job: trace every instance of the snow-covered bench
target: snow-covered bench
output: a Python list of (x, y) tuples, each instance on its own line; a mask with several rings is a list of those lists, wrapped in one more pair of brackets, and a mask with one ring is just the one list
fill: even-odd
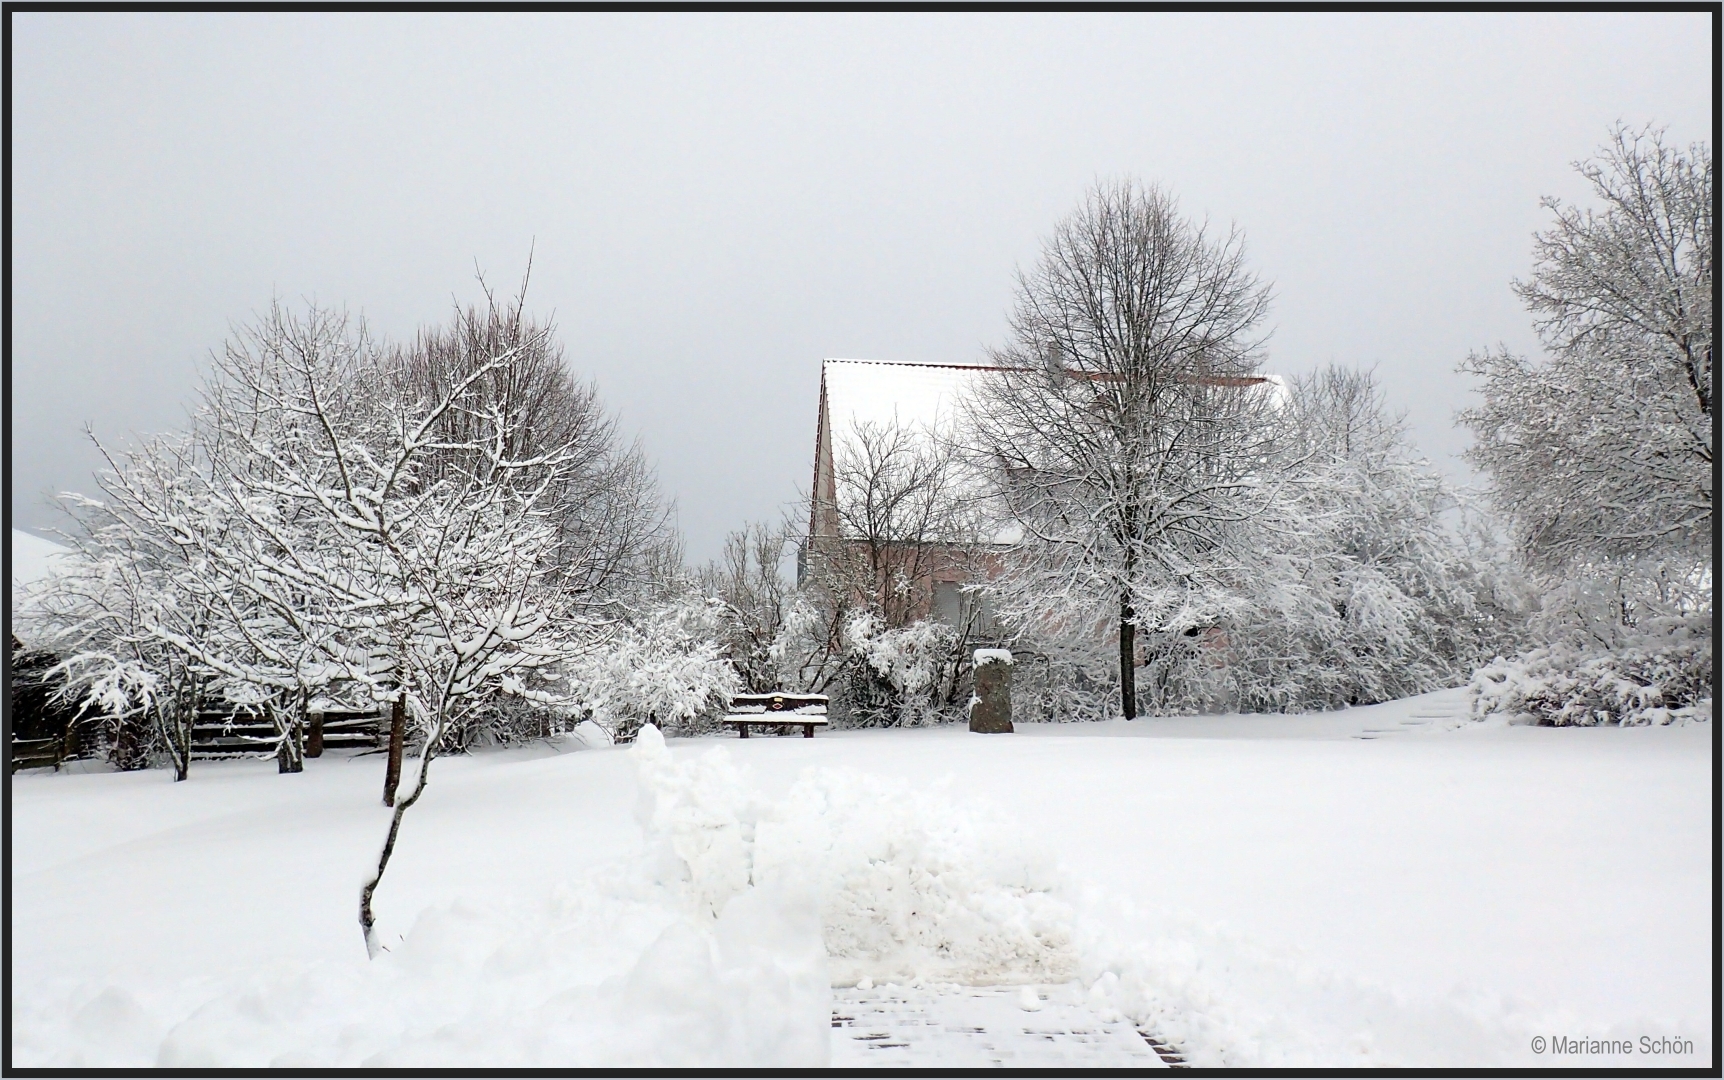
[(805, 738), (813, 738), (814, 727), (827, 725), (827, 695), (773, 693), (736, 695), (732, 700), (730, 709), (723, 722), (738, 729), (741, 738), (749, 738), (751, 727), (775, 727), (780, 733), (789, 728), (801, 726)]

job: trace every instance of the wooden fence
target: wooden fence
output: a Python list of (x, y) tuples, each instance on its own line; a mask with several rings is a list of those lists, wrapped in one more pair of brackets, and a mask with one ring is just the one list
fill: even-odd
[[(208, 711), (200, 713), (192, 729), (191, 759), (212, 760), (275, 756), (278, 736), (267, 719), (255, 714)], [(384, 747), (388, 727), (376, 711), (332, 710), (308, 715), (305, 737), (305, 757), (318, 758), (326, 749), (368, 751)], [(76, 737), (57, 736), (42, 738), (14, 738), (11, 743), (11, 771), (55, 766), (80, 755)]]
[[(278, 737), (271, 723), (262, 716), (216, 712), (200, 713), (192, 733), (192, 760), (205, 760), (274, 755)], [(348, 749), (367, 750), (381, 747), (386, 729), (376, 711), (332, 710), (307, 715), (305, 757), (317, 758), (327, 749)]]

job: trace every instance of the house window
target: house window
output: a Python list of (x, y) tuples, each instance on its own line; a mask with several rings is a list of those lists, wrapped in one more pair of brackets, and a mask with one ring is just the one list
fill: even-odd
[(998, 627), (989, 606), (979, 593), (966, 590), (962, 582), (936, 582), (934, 586), (932, 616), (935, 620), (962, 630), (967, 626), (973, 638), (990, 639), (998, 635)]
[(950, 626), (961, 628), (965, 622), (965, 600), (958, 582), (936, 582), (934, 587), (933, 610), (933, 619)]

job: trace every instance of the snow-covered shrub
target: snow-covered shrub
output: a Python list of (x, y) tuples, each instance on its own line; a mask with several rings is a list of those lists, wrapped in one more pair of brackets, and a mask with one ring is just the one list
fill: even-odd
[(611, 639), (569, 664), (568, 680), (573, 696), (594, 721), (616, 739), (629, 740), (646, 723), (679, 733), (693, 733), (713, 726), (742, 685), (716, 639), (719, 603), (687, 594), (649, 613), (639, 624), (618, 627)]
[(506, 686), (460, 716), (445, 736), (441, 746), (442, 752), (465, 752), (479, 747), (514, 745), (564, 734), (572, 730), (582, 719), (582, 713), (569, 707), (548, 705)]
[(1708, 627), (1690, 622), (1669, 627), (1666, 634), (1642, 634), (1614, 649), (1590, 648), (1568, 641), (1534, 649), (1510, 661), (1500, 657), (1478, 669), (1468, 687), (1470, 711), (1475, 718), (1503, 717), (1515, 722), (1552, 726), (1649, 725), (1709, 720), (1712, 711), (1713, 647)]
[(1118, 713), (1117, 660), (1099, 648), (1078, 652), (1056, 649), (1040, 652), (1026, 648), (1015, 651), (1012, 681), (1012, 715), (1016, 722), (1073, 722), (1105, 720)]
[[(1229, 481), (1205, 480), (1236, 492), (1204, 528), (1214, 530), (1196, 551), (1186, 551), (1184, 525), (1142, 546), (1125, 577), (1080, 554), (1078, 544), (1030, 540), (1003, 554), (1003, 572), (987, 586), (995, 605), (1018, 634), (1017, 646), (1048, 661), (1022, 673), (1027, 685), (1015, 694), (1031, 714), (1060, 720), (1121, 714), (1121, 625), (1127, 625), (1134, 714), (1325, 709), (1373, 703), (1458, 684), (1485, 657), (1516, 647), (1525, 605), (1499, 547), (1458, 493), (1417, 453), (1368, 372), (1332, 368), (1285, 382), (1286, 393), (1251, 419), (1258, 431), (1248, 449), (1235, 448)], [(1058, 470), (1030, 483), (1064, 489)], [(1132, 505), (1157, 506), (1169, 493), (1157, 490)], [(1180, 523), (1189, 511), (1155, 511)]]
[(1279, 415), (1287, 479), (1273, 514), (1260, 524), (1259, 554), (1239, 576), (1242, 599), (1199, 648), (1172, 652), (1185, 668), (1183, 680), (1208, 693), (1212, 706), (1250, 711), (1295, 711), (1371, 704), (1456, 685), (1483, 659), (1516, 645), (1524, 605), (1501, 545), (1470, 503), (1418, 454), (1370, 372), (1334, 367), (1292, 379)]
[(968, 672), (967, 650), (961, 648), (957, 630), (943, 623), (922, 619), (900, 628), (888, 629), (876, 613), (863, 611), (851, 617), (843, 630), (849, 665), (848, 678), (835, 711), (849, 726), (914, 726), (956, 719), (962, 711), (961, 695)]
[(1535, 642), (1573, 641), (1591, 648), (1613, 649), (1649, 632), (1660, 633), (1689, 622), (1696, 626), (1709, 625), (1712, 609), (1712, 578), (1710, 560), (1696, 565), (1680, 560), (1617, 560), (1570, 568), (1560, 575), (1534, 574), (1540, 593), (1537, 609), (1529, 619), (1528, 636)]

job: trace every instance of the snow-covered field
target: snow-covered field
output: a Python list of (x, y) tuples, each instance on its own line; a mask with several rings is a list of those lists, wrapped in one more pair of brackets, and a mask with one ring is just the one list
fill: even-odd
[[(926, 1064), (940, 1063), (932, 1040), (881, 1039), (878, 1058), (832, 1015), (945, 1007), (993, 1018), (949, 1031), (994, 1054), (994, 1026), (1032, 1018), (1097, 1053), (1141, 1054), (1129, 1032), (1147, 1030), (1196, 1065), (1709, 1065), (1712, 724), (1631, 730), (1455, 726), (1458, 691), (1387, 705), (1308, 717), (1209, 717), (1021, 728), (1007, 737), (952, 729), (821, 733), (817, 738), (676, 740), (586, 750), (577, 741), (438, 761), (376, 900), (385, 956), (368, 963), (356, 920), (357, 888), (384, 832), (381, 756), (323, 757), (298, 776), (277, 776), (273, 762), (198, 764), (183, 785), (155, 773), (15, 776), (12, 800), (13, 1064), (26, 1066)], [(1631, 1039), (1632, 1057), (1534, 1053), (1533, 1037)], [(1688, 1040), (1693, 1053), (1639, 1054), (1640, 1037)], [(1033, 1047), (1004, 1063), (1038, 1065)]]

